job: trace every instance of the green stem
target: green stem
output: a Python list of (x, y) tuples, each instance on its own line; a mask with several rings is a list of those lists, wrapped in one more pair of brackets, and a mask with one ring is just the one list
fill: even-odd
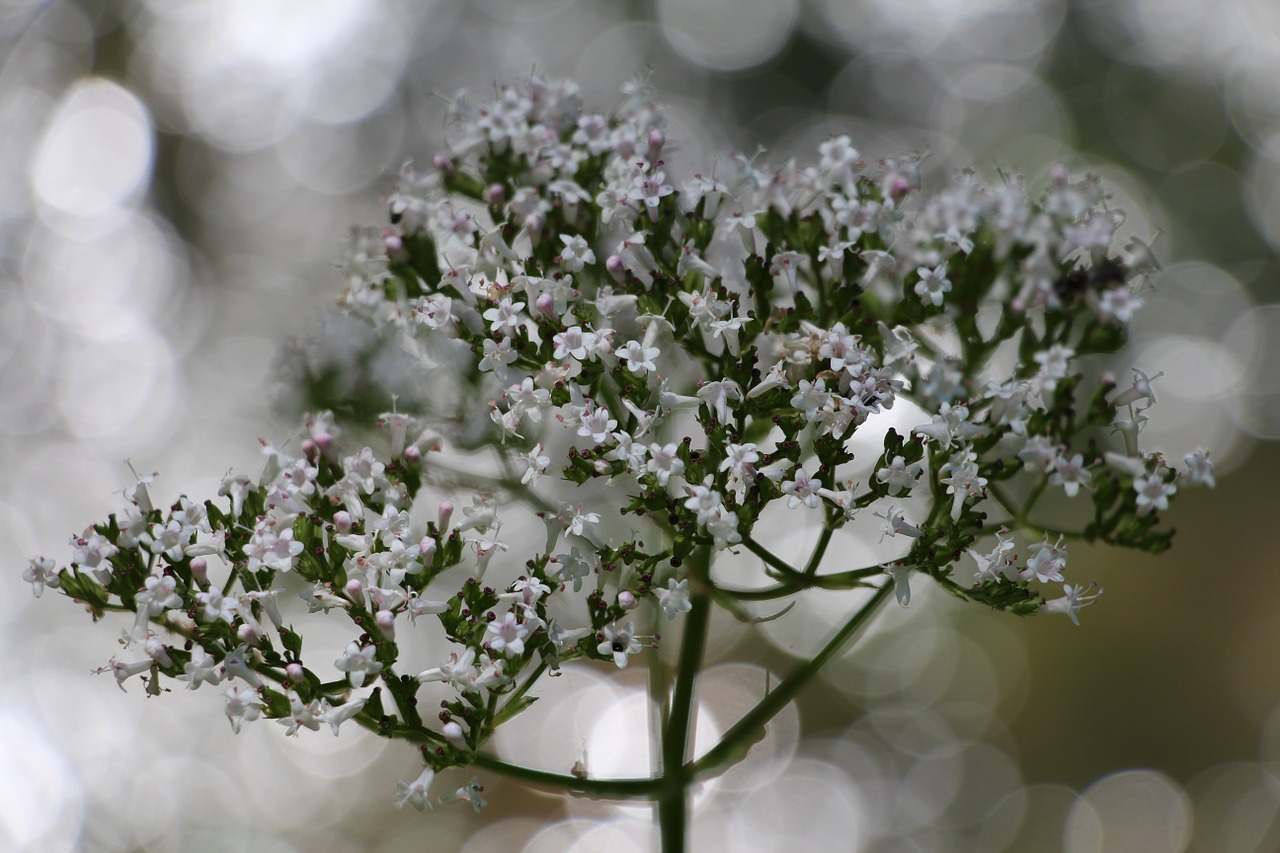
[(710, 623), (711, 605), (709, 587), (710, 548), (702, 547), (691, 556), (691, 587), (695, 590), (691, 598), (692, 607), (685, 620), (674, 691), (661, 745), (664, 770), (657, 799), (662, 853), (684, 853), (687, 830), (687, 799), (690, 780), (685, 765), (693, 730), (695, 681), (701, 665)]
[(474, 766), (534, 785), (603, 797), (623, 799), (652, 799), (662, 786), (662, 780), (645, 778), (637, 779), (596, 779), (555, 773), (508, 763), (488, 755), (477, 753), (472, 762)]
[(823, 527), (820, 538), (805, 567), (803, 573), (806, 577), (811, 578), (815, 576), (828, 547), (834, 531), (833, 520), (828, 512), (828, 518)]
[(742, 544), (750, 551), (758, 556), (768, 565), (783, 575), (800, 577), (801, 575), (790, 565), (778, 557), (749, 535), (743, 537)]
[[(655, 779), (660, 779), (663, 774), (663, 752), (661, 746), (664, 732), (667, 727), (669, 694), (666, 679), (665, 667), (659, 654), (652, 654), (648, 668), (648, 704), (649, 746), (651, 758), (650, 775)], [(650, 633), (657, 634), (659, 622), (660, 607), (651, 607)]]
[(834, 589), (849, 589), (867, 586), (863, 579), (884, 575), (884, 569), (881, 565), (831, 574), (810, 576), (796, 575), (795, 579), (788, 577), (775, 586), (758, 589), (745, 590), (721, 586), (716, 587), (716, 593), (735, 599), (745, 601), (756, 600), (771, 600), (785, 597), (811, 588)]
[(753, 744), (762, 737), (764, 726), (792, 700), (867, 622), (874, 613), (892, 594), (893, 584), (886, 581), (870, 598), (840, 629), (823, 647), (814, 658), (796, 669), (725, 733), (720, 742), (700, 759), (686, 768), (689, 780), (706, 775), (742, 758)]

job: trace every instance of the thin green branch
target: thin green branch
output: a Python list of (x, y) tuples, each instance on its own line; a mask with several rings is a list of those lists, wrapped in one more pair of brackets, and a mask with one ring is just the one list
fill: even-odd
[(662, 786), (662, 780), (643, 778), (598, 779), (551, 772), (509, 763), (488, 755), (477, 753), (472, 763), (476, 767), (503, 775), (533, 785), (595, 796), (625, 799), (652, 799)]
[(686, 768), (692, 778), (708, 775), (742, 758), (753, 744), (762, 737), (765, 725), (793, 699), (866, 623), (876, 611), (892, 594), (894, 584), (887, 582), (881, 586), (823, 647), (812, 660), (799, 666), (726, 732), (719, 743), (701, 758)]
[(774, 554), (749, 535), (745, 535), (742, 544), (750, 551), (759, 557), (769, 566), (786, 576), (802, 577), (801, 573), (796, 571), (793, 567)]

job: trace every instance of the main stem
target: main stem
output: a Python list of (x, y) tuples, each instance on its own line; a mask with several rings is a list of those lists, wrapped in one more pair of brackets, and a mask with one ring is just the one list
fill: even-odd
[(661, 744), (662, 768), (661, 785), (657, 799), (662, 853), (684, 853), (687, 830), (688, 789), (692, 778), (686, 766), (695, 712), (694, 695), (696, 676), (700, 669), (709, 627), (712, 603), (708, 593), (710, 550), (703, 546), (691, 556), (691, 609), (686, 618), (676, 673), (676, 680)]

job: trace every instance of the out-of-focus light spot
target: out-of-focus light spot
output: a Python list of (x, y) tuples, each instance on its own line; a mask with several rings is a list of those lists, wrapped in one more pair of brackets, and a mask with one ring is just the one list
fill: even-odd
[(132, 215), (108, 233), (81, 239), (54, 231), (37, 232), (29, 243), (23, 279), (29, 304), (62, 329), (86, 339), (104, 341), (141, 333), (170, 309), (178, 279), (176, 263), (181, 246), (163, 224), (142, 215)]
[[(921, 624), (925, 620), (908, 614), (923, 611), (931, 603), (940, 605), (926, 585), (918, 582), (914, 585), (912, 606), (899, 615), (897, 630), (873, 632), (834, 661), (823, 674), (825, 678), (847, 694), (865, 701), (873, 699), (919, 708), (926, 707), (938, 698), (951, 682), (957, 663), (956, 649), (952, 643), (952, 631), (944, 620), (939, 624)], [(895, 600), (886, 607), (902, 610)]]
[(346, 194), (367, 186), (397, 165), (394, 161), (400, 149), (405, 129), (405, 118), (399, 104), (393, 104), (358, 123), (338, 124), (299, 123), (292, 132), (277, 142), (276, 149), (280, 160), (293, 178), (310, 189), (329, 194)]
[(1200, 773), (1187, 784), (1187, 792), (1194, 803), (1196, 817), (1192, 849), (1211, 851), (1238, 851), (1242, 853), (1262, 853), (1271, 848), (1268, 837), (1274, 840), (1274, 828), (1280, 815), (1280, 777), (1262, 765), (1252, 762), (1234, 762), (1213, 767)]
[[(1136, 314), (1131, 327), (1131, 338), (1137, 346), (1166, 335), (1213, 338), (1222, 336), (1251, 305), (1251, 299), (1242, 284), (1227, 271), (1207, 263), (1193, 261), (1171, 265), (1154, 276), (1154, 290), (1144, 295), (1144, 307)], [(1251, 353), (1241, 358), (1235, 344), (1230, 344), (1232, 351), (1241, 363), (1249, 363)], [(1126, 224), (1125, 230), (1142, 232)], [(1155, 249), (1158, 256), (1161, 246), (1157, 245)]]
[(1280, 438), (1280, 372), (1275, 367), (1280, 364), (1280, 303), (1257, 307), (1242, 315), (1227, 332), (1224, 339), (1227, 347), (1234, 353), (1247, 353), (1248, 367), (1232, 414), (1242, 428), (1257, 438), (1270, 439)]
[(1161, 773), (1145, 770), (1135, 770), (1114, 774), (1096, 782), (1083, 792), (1069, 814), (1064, 837), (1066, 853), (1131, 853), (1138, 850), (1147, 853), (1181, 853), (1190, 839), (1192, 815), (1188, 798), (1178, 785)]
[(895, 827), (901, 829), (917, 829), (937, 823), (965, 782), (959, 744), (943, 743), (930, 752), (913, 760), (900, 779), (895, 802)]
[[(580, 761), (591, 776), (602, 776), (587, 749), (588, 738), (592, 735), (594, 723), (625, 700), (624, 692), (593, 666), (571, 663), (562, 667), (557, 678), (540, 680), (529, 693), (540, 697), (534, 705), (497, 729), (492, 742), (496, 752), (506, 760), (516, 761), (528, 766), (549, 769), (563, 774)], [(639, 732), (647, 732), (647, 726), (642, 722)]]
[(54, 392), (58, 407), (71, 431), (84, 438), (105, 436), (131, 429), (162, 431), (174, 407), (176, 391), (173, 359), (167, 341), (151, 330), (135, 329), (126, 338), (67, 344), (63, 374), (58, 376)]
[[(678, 92), (686, 104), (700, 104), (705, 100), (708, 73), (704, 67), (683, 62), (663, 37), (661, 27), (649, 22), (628, 22), (601, 31), (587, 42), (578, 54), (575, 78), (582, 88), (584, 100), (608, 108), (622, 100), (621, 87), (642, 72), (646, 73), (648, 82), (664, 99)], [(695, 162), (682, 146), (679, 159), (696, 169)]]
[(1250, 219), (1257, 230), (1273, 248), (1280, 248), (1280, 123), (1276, 123), (1258, 143), (1256, 152), (1241, 184), (1241, 191)]
[(146, 109), (137, 97), (117, 84), (102, 79), (88, 79), (72, 87), (65, 96), (42, 140), (32, 167), (32, 186), (41, 202), (60, 213), (90, 218), (134, 202), (145, 192), (149, 182), (153, 153), (151, 125)]
[[(709, 714), (720, 730), (727, 730), (756, 705), (779, 680), (762, 666), (735, 663), (721, 665), (704, 670), (698, 677), (699, 711)], [(755, 742), (745, 758), (715, 778), (719, 790), (742, 792), (759, 788), (774, 780), (795, 753), (799, 735), (799, 712), (792, 702), (767, 724), (763, 738)], [(705, 748), (700, 745), (699, 755), (713, 744), (708, 741)]]
[(1120, 20), (1115, 22), (1129, 31), (1128, 44), (1130, 59), (1158, 64), (1190, 66), (1209, 61), (1225, 66), (1237, 65), (1243, 56), (1275, 49), (1276, 33), (1280, 31), (1280, 9), (1266, 0), (1248, 0), (1232, 6), (1230, 14), (1223, 14), (1223, 7), (1212, 0), (1134, 0), (1126, 3), (1099, 3), (1095, 5)]
[(1007, 795), (985, 818), (976, 849), (1014, 853), (1047, 853), (1061, 850), (1064, 828), (1067, 817), (1079, 797), (1073, 789), (1057, 785), (1033, 785), (1015, 791)]
[(628, 820), (624, 819), (603, 824), (588, 832), (567, 849), (567, 853), (646, 853), (656, 848), (656, 829), (651, 821), (635, 819)]
[(600, 825), (598, 821), (583, 819), (570, 819), (549, 823), (521, 848), (521, 853), (561, 853), (572, 848), (574, 844), (594, 830)]
[(339, 124), (355, 121), (371, 113), (383, 104), (395, 90), (398, 78), (372, 63), (352, 61), (339, 61), (317, 67), (315, 84), (310, 93), (311, 99), (307, 107), (307, 116), (315, 122)]
[(4, 744), (4, 760), (0, 762), (0, 846), (12, 850), (38, 850), (59, 853), (76, 849), (83, 816), (82, 794), (61, 753), (46, 742), (40, 733), (41, 727), (33, 720), (6, 712), (0, 712), (0, 743)]
[(797, 0), (705, 0), (695, 3), (684, 0), (659, 0), (658, 11), (664, 34), (675, 50), (693, 62), (718, 71), (735, 71), (758, 65), (772, 58), (790, 39), (798, 12)]
[[(513, 818), (499, 819), (489, 815), (484, 824), (467, 838), (467, 847), (479, 851), (491, 850), (500, 851), (523, 851), (529, 841), (547, 826), (547, 822), (533, 818)], [(412, 824), (413, 842), (402, 849), (413, 850), (420, 848), (420, 828)]]
[[(1246, 366), (1239, 363), (1227, 347), (1209, 338), (1170, 335), (1158, 338), (1142, 349), (1134, 362), (1151, 376), (1158, 371), (1166, 373), (1155, 384), (1159, 406), (1158, 417), (1152, 417), (1142, 434), (1141, 446), (1163, 450), (1170, 459), (1180, 461), (1184, 455), (1197, 448), (1211, 449), (1214, 462), (1220, 473), (1225, 473), (1238, 448), (1240, 436), (1228, 413), (1235, 405), (1223, 402), (1239, 393)], [(1130, 377), (1120, 376), (1120, 387), (1127, 386)]]
[(515, 22), (526, 23), (548, 19), (566, 12), (578, 4), (579, 0), (472, 0), (473, 4), (500, 22), (507, 23)]
[[(1113, 67), (1105, 89), (1104, 111), (1113, 139), (1137, 161), (1152, 169), (1167, 169), (1209, 157), (1225, 140), (1227, 121), (1216, 85), (1211, 79), (1184, 79), (1172, 87), (1164, 78), (1117, 63)], [(1195, 116), (1194, 122), (1187, 120), (1186, 116)]]
[(980, 62), (966, 65), (960, 69), (940, 68), (944, 73), (939, 81), (945, 87), (967, 99), (978, 101), (994, 101), (1008, 98), (1038, 79), (1026, 69), (1015, 65), (990, 62)]
[(1231, 67), (1225, 83), (1224, 101), (1233, 127), (1238, 135), (1256, 149), (1261, 147), (1280, 122), (1280, 92), (1274, 84), (1276, 68), (1280, 63), (1280, 57), (1269, 61), (1244, 62)]
[(759, 850), (784, 849), (802, 838), (806, 849), (860, 851), (866, 838), (865, 827), (867, 820), (856, 783), (836, 767), (826, 762), (809, 758), (798, 758), (789, 764), (774, 783), (735, 800), (729, 811), (730, 850)]
[[(592, 720), (585, 747), (590, 775), (597, 778), (642, 778), (651, 774), (651, 751), (657, 747), (649, 736), (650, 726), (649, 708), (651, 704), (644, 688), (631, 689), (611, 708)], [(704, 754), (718, 741), (722, 728), (705, 707), (700, 705), (696, 710), (694, 725), (694, 758)], [(639, 804), (638, 808), (648, 811), (648, 804)]]
[(374, 763), (390, 745), (390, 741), (349, 723), (342, 726), (340, 736), (335, 737), (326, 724), (314, 736), (297, 739), (280, 737), (272, 739), (283, 757), (297, 766), (299, 773), (311, 778), (337, 780), (357, 775)]
[[(359, 28), (361, 21), (378, 14), (380, 3), (363, 0), (281, 0), (265, 5), (255, 0), (230, 0), (212, 8), (215, 16), (209, 23), (214, 30), (207, 35), (233, 60), (238, 59), (280, 66), (298, 66), (313, 61)], [(157, 6), (166, 5), (163, 0), (148, 5)]]
[(1062, 12), (1057, 0), (978, 0), (972, 3), (953, 0), (878, 0), (868, 3), (849, 3), (842, 0), (821, 0), (820, 10), (834, 31), (861, 53), (877, 56), (919, 56), (935, 52), (957, 58), (1023, 59), (1038, 56), (1060, 25)]

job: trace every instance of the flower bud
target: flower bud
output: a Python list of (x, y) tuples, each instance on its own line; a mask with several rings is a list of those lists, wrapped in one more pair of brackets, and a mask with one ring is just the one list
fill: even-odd
[(297, 662), (292, 662), (287, 664), (285, 669), (288, 679), (295, 683), (301, 683), (305, 678), (305, 672), (303, 666)]
[(385, 609), (377, 611), (375, 615), (375, 623), (379, 631), (386, 640), (394, 641), (395, 635), (395, 613)]
[(614, 280), (620, 284), (625, 283), (627, 273), (625, 264), (620, 255), (615, 254), (610, 256), (606, 261), (605, 266), (607, 271)]
[(349, 533), (353, 526), (353, 521), (351, 515), (345, 511), (338, 511), (334, 516), (333, 521), (336, 531), (341, 534)]
[(556, 315), (554, 307), (555, 301), (552, 295), (544, 292), (538, 296), (535, 302), (535, 306), (540, 313), (555, 322), (559, 322), (559, 318)]
[(198, 584), (202, 587), (208, 586), (207, 569), (207, 561), (202, 557), (194, 557), (189, 564), (193, 575)]
[(435, 154), (432, 160), (433, 166), (442, 173), (450, 175), (453, 171), (453, 164), (450, 158), (444, 153)]
[(646, 159), (650, 162), (662, 165), (659, 160), (665, 143), (665, 135), (661, 129), (653, 128), (648, 133), (647, 137), (648, 149), (646, 155)]
[(454, 508), (453, 504), (448, 501), (444, 501), (439, 505), (438, 516), (438, 526), (441, 534), (447, 533)]
[(460, 724), (452, 720), (442, 725), (442, 735), (449, 744), (460, 750), (468, 749), (465, 739), (463, 730)]
[(420, 449), (415, 443), (405, 448), (403, 456), (407, 461), (416, 463), (422, 459), (422, 453)]
[(628, 611), (633, 610), (637, 607), (639, 603), (633, 593), (628, 590), (623, 590), (618, 595), (618, 603), (621, 608)]
[(491, 184), (486, 191), (486, 195), (490, 203), (499, 204), (505, 200), (506, 196), (506, 191), (504, 186), (500, 184)]
[(344, 587), (345, 591), (348, 597), (353, 600), (361, 599), (364, 587), (362, 582), (357, 578), (351, 578)]

